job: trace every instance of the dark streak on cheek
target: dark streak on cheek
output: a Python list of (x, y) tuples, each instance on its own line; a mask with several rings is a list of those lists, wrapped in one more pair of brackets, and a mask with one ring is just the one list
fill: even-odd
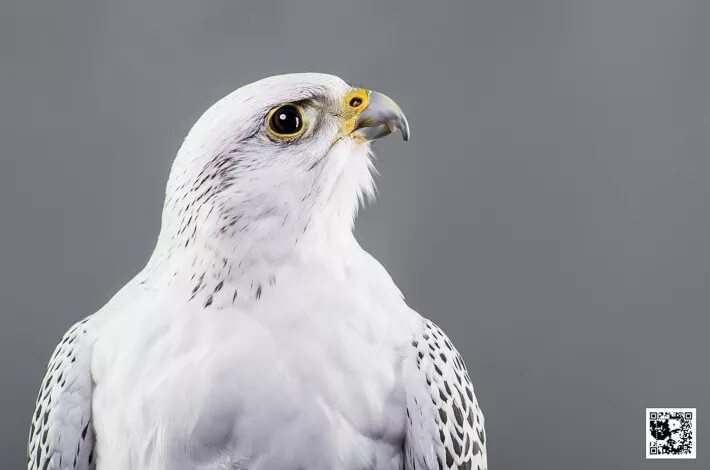
[(307, 171), (312, 171), (315, 167), (319, 165), (325, 160), (326, 156), (323, 156), (317, 160), (312, 164), (308, 167)]

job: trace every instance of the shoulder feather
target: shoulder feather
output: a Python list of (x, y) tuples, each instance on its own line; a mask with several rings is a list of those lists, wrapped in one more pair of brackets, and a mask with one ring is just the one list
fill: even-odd
[(478, 405), (472, 384), (461, 356), (441, 329), (431, 321), (424, 319), (422, 330), (412, 341), (404, 366), (404, 377), (407, 389), (407, 430), (404, 452), (405, 456), (404, 469), (409, 470), (451, 469), (462, 470), (486, 470), (487, 464), (483, 415)]
[(28, 470), (90, 470), (95, 468), (95, 461), (93, 453), (94, 435), (91, 423), (91, 400), (92, 382), (90, 368), (91, 350), (88, 337), (88, 331), (91, 317), (87, 317), (73, 326), (64, 336), (52, 355), (38, 395), (30, 431), (28, 447)]

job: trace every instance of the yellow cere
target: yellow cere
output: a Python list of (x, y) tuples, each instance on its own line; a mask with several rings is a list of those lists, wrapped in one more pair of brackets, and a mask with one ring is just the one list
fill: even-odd
[(346, 95), (342, 107), (342, 111), (339, 116), (343, 119), (342, 134), (348, 134), (352, 132), (355, 126), (356, 119), (361, 112), (368, 106), (369, 96), (368, 90), (364, 89), (354, 89)]

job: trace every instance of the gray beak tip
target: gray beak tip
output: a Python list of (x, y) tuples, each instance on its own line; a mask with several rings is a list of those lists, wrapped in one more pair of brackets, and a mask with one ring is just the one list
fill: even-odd
[(408, 123), (405, 118), (402, 128), (400, 128), (402, 135), (404, 141), (409, 141), (410, 139), (410, 129)]

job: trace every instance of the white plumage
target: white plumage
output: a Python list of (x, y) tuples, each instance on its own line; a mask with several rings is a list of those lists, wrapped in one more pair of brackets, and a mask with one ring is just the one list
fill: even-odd
[[(167, 187), (161, 232), (154, 252), (146, 267), (99, 311), (73, 327), (55, 352), (39, 395), (29, 442), (29, 469), (194, 469), (307, 470), (486, 469), (486, 455), (483, 419), (462, 360), (442, 331), (408, 307), (386, 270), (357, 244), (351, 228), (360, 201), (373, 193), (370, 140), (399, 128), (408, 137), (408, 126), (400, 109), (383, 95), (352, 87), (336, 77), (319, 74), (295, 74), (267, 78), (239, 89), (210, 108), (190, 131), (174, 163)], [(300, 127), (296, 133), (275, 132), (271, 115), (284, 120), (297, 111)]]

